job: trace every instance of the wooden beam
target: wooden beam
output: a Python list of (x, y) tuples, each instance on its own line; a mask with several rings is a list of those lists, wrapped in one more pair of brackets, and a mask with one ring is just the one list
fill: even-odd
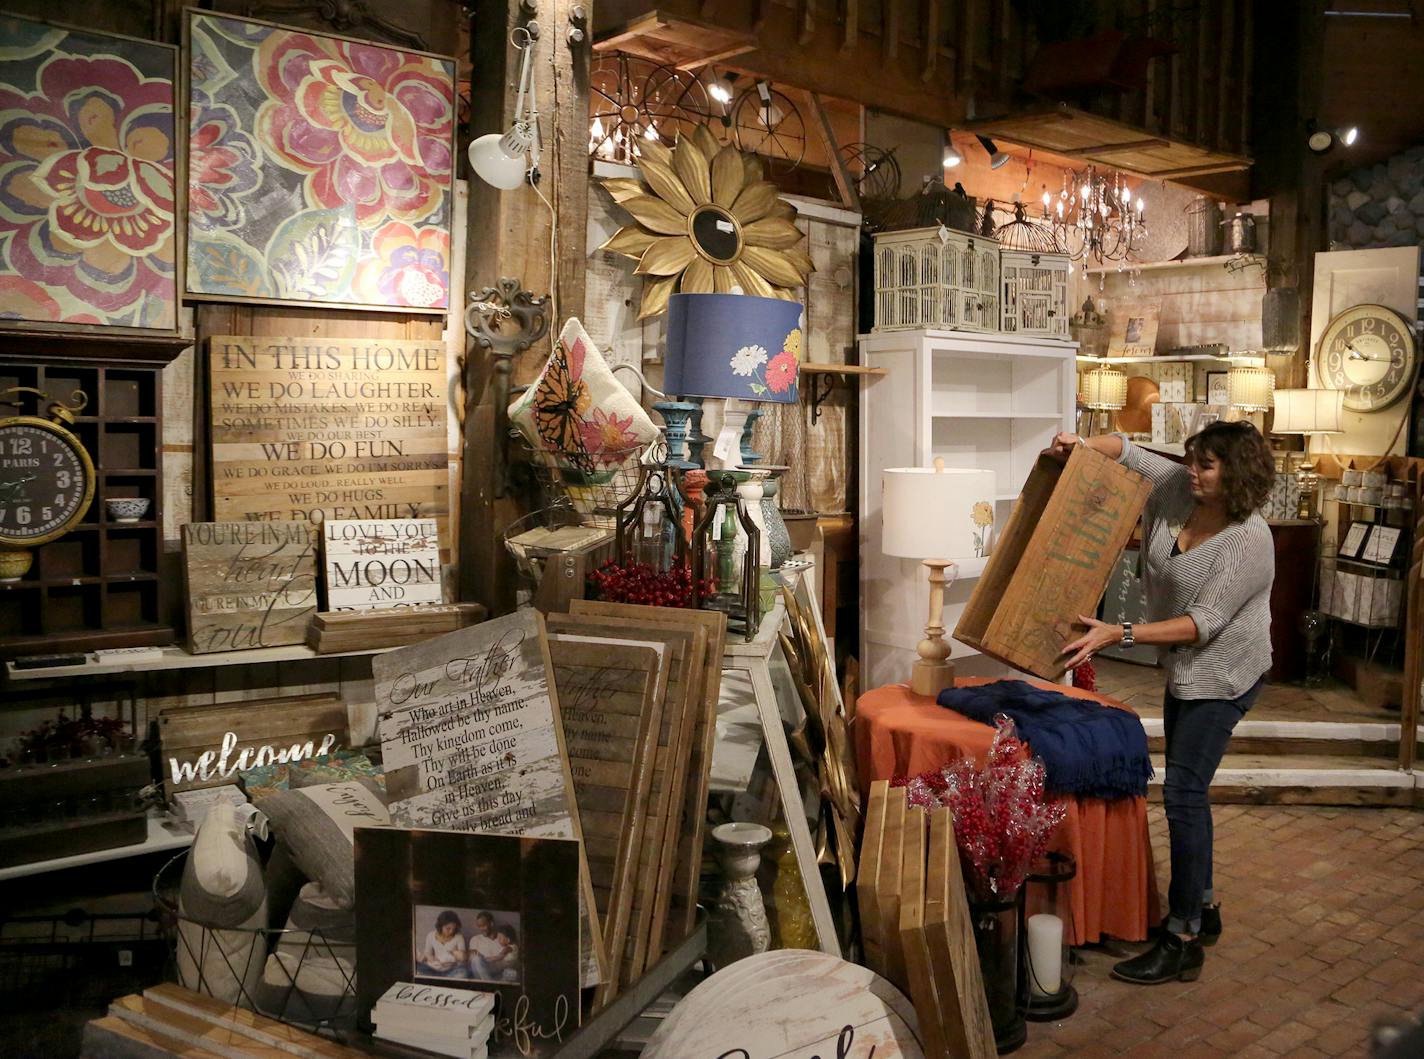
[(900, 30), (900, 8), (901, 0), (882, 0), (883, 50), (886, 62), (896, 59), (898, 53)]
[(1248, 1), (1243, 5), (1241, 83), (1250, 95), (1241, 109), (1238, 144), (1238, 148), (1243, 152), (1249, 149), (1251, 143), (1252, 127), (1251, 117), (1256, 93), (1253, 79), (1255, 46), (1253, 14), (1254, 4)]
[(756, 45), (746, 44), (739, 44), (722, 51), (677, 64), (676, 68), (683, 71), (691, 72), (713, 63), (721, 63), (754, 50)]
[(811, 42), (815, 32), (815, 20), (812, 0), (800, 0), (800, 6), (799, 19), (800, 25), (797, 37), (797, 44), (804, 47)]
[[(1218, 0), (1221, 24), (1219, 37), (1221, 44), (1218, 55), (1216, 111), (1212, 141), (1213, 146), (1219, 149), (1225, 149), (1227, 141), (1229, 102), (1234, 98), (1249, 107), (1249, 84), (1236, 82), (1236, 72), (1240, 63), (1234, 62), (1236, 6), (1233, 0)], [(1232, 91), (1234, 85), (1240, 85), (1236, 92)]]
[(1162, 171), (1150, 171), (1140, 170), (1142, 174), (1153, 179), (1163, 179), (1167, 180), (1237, 171), (1248, 169), (1251, 163), (1248, 161), (1232, 160)]
[(859, 213), (861, 206), (857, 191), (840, 153), (831, 123), (820, 95), (807, 92), (813, 116), (812, 126), (821, 141), (827, 156), (831, 173), (845, 207)]
[(1114, 153), (1131, 150), (1169, 146), (1171, 141), (1158, 137), (1104, 144), (1088, 147), (1055, 150), (1055, 153), (1066, 157), (1084, 157), (1097, 154)]
[(985, 0), (963, 0), (959, 16), (959, 33), (956, 45), (957, 57), (957, 83), (961, 92), (971, 91), (975, 81), (976, 31), (980, 6)]
[(939, 49), (941, 30), (941, 7), (944, 0), (922, 0), (925, 13), (924, 36), (924, 63), (921, 74), (921, 81), (928, 83), (934, 79), (939, 56)]
[(845, 0), (844, 21), (844, 32), (842, 42), (842, 51), (852, 51), (856, 47), (859, 27), (858, 23), (859, 17), (859, 0)]

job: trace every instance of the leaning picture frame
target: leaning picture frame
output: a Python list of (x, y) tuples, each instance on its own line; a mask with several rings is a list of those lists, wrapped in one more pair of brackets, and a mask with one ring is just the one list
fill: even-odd
[(1365, 546), (1370, 528), (1370, 524), (1356, 521), (1349, 526), (1340, 543), (1337, 554), (1344, 558), (1358, 560)]
[(1113, 357), (1149, 357), (1154, 355), (1162, 305), (1160, 300), (1136, 300), (1111, 303), (1107, 310), (1108, 328), (1108, 356)]

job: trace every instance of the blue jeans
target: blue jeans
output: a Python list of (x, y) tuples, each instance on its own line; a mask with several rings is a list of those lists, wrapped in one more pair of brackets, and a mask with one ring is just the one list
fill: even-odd
[(1234, 729), (1257, 698), (1265, 677), (1236, 699), (1180, 700), (1168, 690), (1164, 698), (1164, 726), (1167, 761), (1163, 797), (1169, 830), (1171, 864), (1168, 931), (1194, 935), (1200, 930), (1201, 908), (1213, 896), (1212, 859), (1213, 832), (1209, 788)]

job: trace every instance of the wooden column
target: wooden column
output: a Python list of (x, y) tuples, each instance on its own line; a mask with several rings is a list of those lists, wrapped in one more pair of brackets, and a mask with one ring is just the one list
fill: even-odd
[[(584, 313), (589, 163), (587, 153), (591, 4), (586, 0), (537, 0), (532, 11), (518, 3), (480, 8), (471, 21), (471, 56), (473, 67), (471, 137), (507, 130), (513, 122), (521, 57), (509, 35), (533, 18), (540, 28), (533, 64), (543, 148), (539, 186), (499, 192), (471, 173), (466, 276), (467, 292), (494, 286), (500, 277), (511, 276), (536, 295), (553, 295), (549, 337), (514, 360), (513, 384), (528, 383), (537, 373), (565, 319)], [(483, 603), (495, 614), (511, 610), (514, 602), (514, 573), (500, 534), (520, 514), (511, 500), (494, 497), (495, 411), (488, 390), (490, 360), (467, 342), (464, 465), (460, 551), (460, 598)], [(557, 232), (557, 260), (551, 259), (551, 232)], [(572, 41), (569, 30), (578, 29), (582, 39)], [(555, 221), (540, 194), (554, 207)]]

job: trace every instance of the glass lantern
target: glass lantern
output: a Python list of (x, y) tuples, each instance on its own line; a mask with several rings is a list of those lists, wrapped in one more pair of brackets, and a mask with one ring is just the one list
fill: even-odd
[(698, 608), (722, 611), (728, 615), (729, 630), (741, 631), (748, 642), (755, 637), (761, 618), (759, 582), (760, 531), (738, 490), (739, 484), (750, 479), (750, 473), (743, 471), (714, 471), (709, 473), (702, 513), (693, 530), (692, 549), (694, 603)]
[(1072, 984), (1073, 968), (1070, 939), (1073, 935), (1072, 907), (1065, 884), (1076, 876), (1076, 865), (1071, 855), (1050, 852), (1026, 878), (1023, 974), (1027, 980), (1028, 1001), (1025, 1016), (1030, 1021), (1056, 1021), (1071, 1015), (1078, 1007), (1078, 996)]

